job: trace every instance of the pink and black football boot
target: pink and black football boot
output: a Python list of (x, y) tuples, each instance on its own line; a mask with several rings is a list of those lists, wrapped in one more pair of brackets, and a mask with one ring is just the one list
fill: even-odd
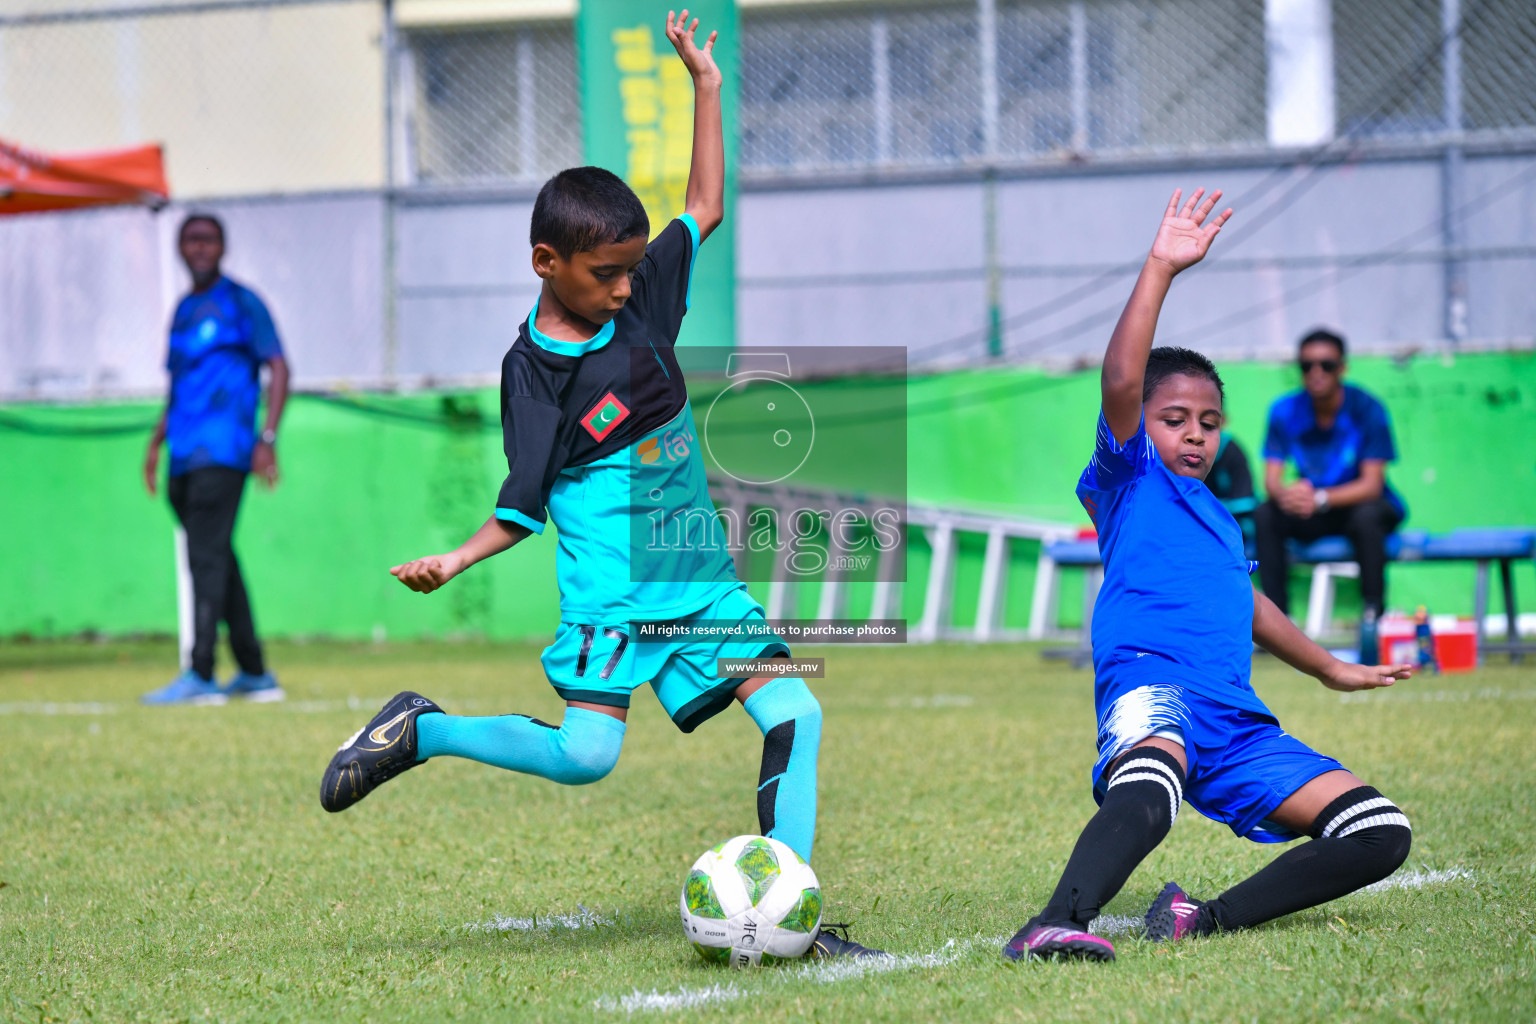
[(1176, 941), (1192, 935), (1200, 935), (1209, 930), (1201, 924), (1202, 911), (1206, 904), (1188, 896), (1176, 883), (1168, 882), (1145, 915), (1145, 938), (1152, 942)]
[(1003, 955), (1010, 960), (1035, 959), (1085, 959), (1103, 962), (1113, 961), (1115, 957), (1113, 945), (1105, 938), (1068, 926), (1056, 926), (1031, 922), (1020, 930), (1003, 948)]

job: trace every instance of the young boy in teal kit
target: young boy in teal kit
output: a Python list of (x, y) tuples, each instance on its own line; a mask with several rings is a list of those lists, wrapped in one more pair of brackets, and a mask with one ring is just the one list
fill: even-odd
[[(765, 736), (757, 803), (761, 833), (781, 840), (809, 861), (814, 837), (821, 708), (803, 680), (792, 677), (716, 679), (716, 659), (789, 656), (781, 639), (638, 644), (634, 627), (641, 622), (763, 624), (763, 610), (737, 579), (719, 529), (639, 570), (632, 526), (639, 515), (687, 522), (714, 518), (686, 387), (673, 348), (688, 303), (694, 258), (724, 216), (724, 161), (720, 101), (721, 73), (712, 56), (715, 34), (699, 49), (686, 10), (667, 18), (667, 35), (694, 79), (694, 141), (684, 212), (648, 245), (649, 219), (636, 195), (615, 175), (593, 166), (562, 171), (542, 187), (533, 210), (530, 237), (541, 293), (502, 364), (502, 421), (509, 472), (491, 517), (459, 549), (397, 565), (389, 571), (412, 590), (429, 594), (472, 565), (556, 524), (562, 623), (541, 659), (550, 682), (568, 705), (559, 727), (525, 716), (457, 717), (416, 693), (400, 693), (337, 751), (323, 777), (321, 799), (327, 811), (342, 811), (394, 776), (434, 756), (459, 756), (572, 786), (605, 778), (619, 759), (631, 691), (648, 681), (678, 728), (687, 733), (738, 699)], [(813, 942), (813, 956), (865, 956), (877, 953), (823, 928)]]

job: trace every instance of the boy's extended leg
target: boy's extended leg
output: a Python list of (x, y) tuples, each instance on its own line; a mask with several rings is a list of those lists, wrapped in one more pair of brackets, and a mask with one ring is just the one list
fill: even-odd
[(594, 783), (609, 774), (618, 759), (625, 730), (624, 709), (569, 702), (563, 723), (557, 727), (527, 716), (462, 717), (445, 715), (437, 705), (413, 692), (400, 693), (338, 750), (327, 769), (322, 784), (322, 806), (333, 812), (348, 808), (385, 781), (433, 756), (457, 756), (571, 785)]
[[(736, 696), (763, 733), (764, 745), (758, 790), (759, 834), (780, 840), (809, 862), (814, 842), (817, 808), (817, 767), (822, 719), (821, 706), (802, 679), (785, 677), (747, 679), (736, 691)], [(809, 955), (816, 957), (881, 957), (889, 955), (850, 940), (847, 925), (824, 924), (814, 939)]]
[(1248, 927), (1335, 899), (1389, 876), (1406, 860), (1411, 844), (1411, 827), (1405, 815), (1391, 801), (1346, 771), (1334, 771), (1315, 777), (1285, 801), (1269, 818), (1288, 828), (1311, 835), (1312, 840), (1287, 851), (1257, 873), (1208, 903), (1190, 899), (1173, 883), (1169, 883), (1147, 914), (1147, 936), (1155, 941)]
[(757, 799), (760, 834), (783, 841), (809, 863), (813, 847), (817, 808), (817, 766), (822, 720), (821, 707), (803, 680), (796, 678), (750, 679), (737, 690), (744, 708), (765, 735)]
[(1111, 768), (1103, 802), (1080, 836), (1060, 880), (1046, 907), (1023, 927), (1004, 948), (1004, 956), (1015, 960), (1027, 957), (1082, 957), (1101, 961), (1115, 958), (1111, 942), (1087, 932), (1088, 925), (1124, 884), (1139, 863), (1162, 841), (1171, 827), (1181, 803), (1187, 762), (1181, 745), (1171, 740), (1153, 737), (1135, 746)]

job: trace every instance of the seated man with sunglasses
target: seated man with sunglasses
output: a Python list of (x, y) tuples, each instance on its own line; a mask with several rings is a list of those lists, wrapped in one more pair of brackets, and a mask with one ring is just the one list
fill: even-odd
[[(1270, 499), (1256, 509), (1257, 549), (1263, 591), (1284, 612), (1288, 612), (1286, 539), (1310, 542), (1325, 536), (1342, 535), (1351, 539), (1359, 566), (1364, 623), (1372, 625), (1384, 606), (1386, 539), (1407, 516), (1402, 500), (1385, 481), (1385, 466), (1397, 455), (1388, 413), (1382, 403), (1362, 389), (1342, 382), (1346, 366), (1344, 338), (1321, 328), (1301, 339), (1298, 358), (1305, 389), (1279, 398), (1271, 407), (1263, 453), (1265, 460), (1265, 487)], [(1295, 463), (1297, 481), (1284, 484), (1286, 461)]]

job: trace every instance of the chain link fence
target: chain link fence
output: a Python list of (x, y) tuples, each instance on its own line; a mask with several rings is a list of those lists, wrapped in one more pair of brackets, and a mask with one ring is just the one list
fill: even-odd
[(400, 114), (406, 132), (404, 184), (436, 185), (541, 182), (561, 169), (582, 163), (581, 111), (573, 32), (570, 23), (494, 28), (413, 31), (403, 34), (397, 64), (404, 104)]
[(174, 171), (173, 190), (184, 195), (239, 195), (322, 191), (377, 180), (383, 124), (381, 114), (382, 74), (377, 45), (383, 30), (383, 10), (377, 0), (271, 0), (261, 3), (185, 3), (118, 9), (102, 4), (71, 9), (60, 3), (34, 4), (34, 11), (11, 15), (0, 5), (0, 135), (44, 151), (89, 151), (153, 140), (164, 143)]
[[(1277, 93), (1300, 82), (1303, 98), (1326, 111), (1309, 140), (1536, 135), (1536, 5), (1527, 0), (1113, 0), (967, 0), (963, 2), (749, 7), (740, 16), (740, 168), (745, 179), (871, 169), (1010, 165), (1257, 149), (1292, 141), (1276, 124)], [(395, 187), (535, 183), (581, 159), (580, 80), (571, 21), (391, 26), (383, 0), (192, 0), (135, 8), (0, 3), (0, 124), (6, 134), (45, 149), (99, 148), (106, 140), (167, 142), (181, 194), (289, 193), (379, 184), (387, 149)], [(1311, 10), (1321, 28), (1316, 37), (1287, 36), (1280, 10)]]
[[(1045, 164), (1258, 150), (1297, 141), (1277, 119), (1276, 93), (1303, 63), (1302, 99), (1328, 112), (1304, 141), (1536, 135), (1536, 7), (1527, 0), (1311, 0), (1325, 31), (1316, 38), (1289, 38), (1263, 0), (968, 0), (959, 3), (831, 4), (748, 8), (741, 14), (739, 164), (744, 180), (856, 170)], [(406, 157), (403, 184), (533, 183), (580, 159), (579, 74), (569, 22), (403, 33), (399, 69)], [(1459, 52), (1455, 110), (1446, 105), (1448, 45)]]
[[(308, 382), (445, 382), (481, 368), (536, 289), (520, 248), (533, 186), (582, 158), (581, 80), (571, 20), (431, 22), (432, 4), (415, 3), (401, 24), (385, 0), (74, 0), (0, 0), (0, 136), (35, 149), (65, 153), (158, 141), (165, 146), (175, 206), (159, 218), (127, 208), (0, 222), (0, 394), (33, 398), (145, 393), (161, 389), (164, 316), (186, 285), (172, 235), (187, 207), (213, 208), (230, 226), (229, 270), (267, 294)], [(1467, 144), (1526, 155), (1536, 148), (1536, 4), (1529, 0), (913, 0), (745, 7), (739, 21), (738, 173), (746, 188), (913, 171), (925, 176), (1115, 163), (1132, 170), (1210, 154), (1240, 154), (1257, 165), (1318, 168), (1361, 146), (1447, 155), (1446, 194), (1462, 194), (1453, 150)], [(936, 273), (1012, 286), (1007, 267), (980, 268), (973, 248), (957, 248)], [(1094, 313), (1045, 332), (1075, 346), (1103, 325)], [(1441, 240), (1450, 293), (1468, 291), (1451, 273), (1468, 242), (1449, 230)], [(1029, 310), (1070, 305), (1043, 295), (1023, 311), (1000, 310), (1002, 339)], [(1319, 179), (1313, 174), (1284, 190), (1280, 212)], [(1498, 260), (1528, 259), (1500, 235)], [(1001, 349), (1021, 359), (1051, 350), (1036, 336), (1032, 350)], [(523, 8), (486, 1), (478, 10), (511, 14)], [(741, 294), (766, 287), (748, 271)], [(802, 287), (827, 288), (825, 272)]]
[[(745, 174), (766, 175), (884, 167), (941, 167), (983, 162), (1003, 165), (1254, 149), (1289, 141), (1270, 108), (1276, 76), (1290, 75), (1287, 62), (1312, 57), (1326, 68), (1310, 71), (1314, 106), (1334, 108), (1334, 119), (1312, 138), (1530, 132), (1536, 126), (1536, 7), (1527, 0), (1464, 0), (1446, 17), (1447, 0), (1331, 0), (1331, 32), (1299, 43), (1285, 38), (1262, 0), (986, 0), (982, 2), (800, 11), (754, 8), (742, 16), (742, 167)], [(1460, 50), (1458, 110), (1447, 111), (1444, 55), (1449, 42)], [(1314, 3), (1327, 26), (1328, 2)]]

